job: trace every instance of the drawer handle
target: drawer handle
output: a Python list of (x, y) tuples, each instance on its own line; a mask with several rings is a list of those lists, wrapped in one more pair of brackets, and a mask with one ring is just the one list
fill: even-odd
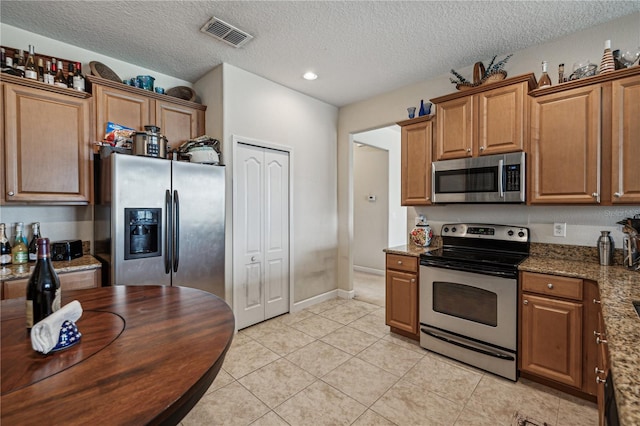
[(595, 374), (597, 375), (605, 372), (604, 371), (604, 370), (599, 369), (597, 365), (595, 368)]
[(597, 384), (605, 383), (607, 381), (604, 379), (602, 379), (598, 376), (596, 376), (595, 380)]
[(594, 304), (601, 304), (601, 301), (594, 298), (593, 301)]
[(596, 343), (599, 344), (607, 344), (607, 340), (603, 339), (602, 340), (599, 336), (597, 337), (596, 338)]
[(528, 300), (525, 299), (523, 302), (524, 305), (528, 305), (529, 301), (528, 303)]
[(553, 289), (553, 287), (554, 287), (552, 283), (548, 283), (547, 286), (549, 289)]

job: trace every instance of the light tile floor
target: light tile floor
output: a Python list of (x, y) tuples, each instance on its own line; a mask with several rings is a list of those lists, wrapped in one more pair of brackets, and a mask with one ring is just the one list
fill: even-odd
[(242, 330), (236, 334), (221, 370), (209, 390), (182, 422), (182, 426), (201, 425), (458, 425), (511, 425), (515, 411), (551, 426), (597, 425), (597, 411), (595, 405), (523, 379), (515, 383), (424, 350), (417, 343), (389, 333), (388, 327), (384, 325), (384, 307), (356, 300), (333, 299), (292, 314), (287, 314)]

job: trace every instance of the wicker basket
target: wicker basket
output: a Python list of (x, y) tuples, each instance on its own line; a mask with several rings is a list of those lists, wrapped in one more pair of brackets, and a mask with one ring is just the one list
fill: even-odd
[(507, 72), (503, 70), (492, 73), (478, 82), (474, 83), (460, 83), (456, 85), (456, 89), (462, 91), (470, 89), (475, 87), (489, 84), (497, 82), (505, 79), (507, 75)]
[(185, 86), (178, 86), (167, 90), (165, 93), (166, 95), (176, 97), (185, 100), (193, 102), (196, 98), (196, 93), (192, 88)]

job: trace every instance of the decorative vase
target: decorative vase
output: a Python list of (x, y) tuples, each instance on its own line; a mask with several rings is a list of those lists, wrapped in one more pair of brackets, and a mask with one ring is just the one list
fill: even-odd
[(411, 119), (415, 117), (415, 115), (416, 107), (409, 107), (408, 109), (407, 107), (408, 114), (408, 118)]
[(425, 105), (423, 100), (421, 100), (420, 103), (419, 116), (423, 116), (428, 114), (425, 109)]
[(424, 218), (423, 220), (419, 221), (409, 234), (410, 241), (417, 246), (422, 247), (426, 247), (430, 245), (433, 237), (433, 233), (432, 229), (428, 224)]
[(600, 67), (600, 74), (615, 71), (615, 64), (612, 52), (611, 51), (611, 44), (610, 40), (605, 40), (605, 47), (603, 55), (601, 60)]

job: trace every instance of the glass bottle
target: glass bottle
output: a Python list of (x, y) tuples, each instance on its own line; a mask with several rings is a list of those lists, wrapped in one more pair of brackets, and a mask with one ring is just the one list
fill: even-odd
[(55, 61), (52, 65), (51, 61), (47, 60), (46, 63), (46, 71), (44, 77), (44, 83), (52, 85), (54, 84), (54, 78), (56, 71), (56, 66)]
[(74, 64), (70, 62), (71, 63), (68, 63), (67, 81), (67, 87), (72, 88), (73, 88), (74, 70), (75, 65)]
[(564, 63), (560, 63), (558, 67), (558, 84), (560, 84), (564, 82)]
[(35, 58), (35, 53), (33, 45), (29, 45), (29, 55), (26, 61), (24, 70), (25, 74), (25, 78), (37, 80), (38, 78), (38, 73)]
[(6, 53), (4, 48), (0, 48), (0, 68), (4, 69), (6, 66)]
[(547, 68), (548, 66), (547, 61), (543, 61), (542, 64), (542, 75), (539, 80), (537, 88), (542, 88), (551, 86), (551, 81), (549, 77)]
[(63, 72), (64, 66), (62, 61), (61, 60), (57, 60), (57, 67), (56, 65), (57, 70), (54, 79), (54, 85), (60, 87), (66, 88), (68, 87), (66, 78), (65, 77)]
[(40, 238), (37, 240), (38, 250), (38, 256), (36, 264), (28, 282), (26, 296), (26, 306), (27, 330), (31, 329), (33, 325), (60, 309), (61, 299), (60, 282), (51, 260), (49, 238)]
[(22, 50), (15, 52), (14, 57), (13, 63), (13, 67), (15, 74), (19, 77), (24, 77), (24, 60)]
[(612, 53), (611, 48), (611, 41), (606, 39), (605, 44), (604, 52), (600, 64), (600, 73), (606, 73), (611, 72), (615, 70), (615, 64)]
[(37, 259), (37, 239), (41, 238), (40, 233), (40, 222), (36, 222), (32, 224), (32, 228), (33, 236), (30, 242), (28, 247), (29, 259), (30, 262), (35, 262)]
[(14, 245), (12, 249), (12, 263), (15, 265), (20, 265), (28, 263), (28, 249), (24, 239), (23, 232), (23, 222), (16, 223), (16, 236), (14, 241)]
[(81, 62), (76, 62), (75, 67), (75, 73), (73, 79), (73, 88), (80, 91), (84, 92), (86, 91), (85, 84), (85, 78), (82, 72)]
[(43, 82), (44, 82), (44, 74), (45, 72), (43, 58), (38, 58), (38, 81)]
[(6, 235), (6, 227), (4, 223), (0, 223), (0, 266), (4, 267), (7, 265), (11, 264), (12, 260), (12, 253), (11, 246), (8, 239)]

